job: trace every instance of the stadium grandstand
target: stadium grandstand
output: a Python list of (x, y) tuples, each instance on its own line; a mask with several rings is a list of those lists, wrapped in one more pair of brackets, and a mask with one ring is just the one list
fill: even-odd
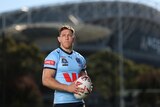
[(76, 28), (77, 32), (77, 41), (74, 49), (85, 52), (87, 55), (92, 53), (96, 51), (107, 49), (117, 52), (119, 51), (118, 47), (119, 39), (119, 35), (121, 34), (123, 38), (121, 39), (123, 47), (124, 56), (139, 62), (147, 63), (158, 66), (158, 64), (160, 61), (159, 54), (160, 56), (160, 19), (160, 12), (152, 7), (149, 7), (143, 4), (133, 3), (129, 2), (105, 1), (99, 1), (97, 2), (85, 2), (66, 4), (57, 5), (40, 7), (36, 8), (18, 10), (10, 12), (2, 13), (0, 16), (0, 27), (1, 31), (7, 29), (5, 33), (13, 31), (14, 33), (19, 32), (23, 33), (28, 39), (33, 41), (39, 46), (42, 51), (49, 51), (56, 47), (57, 47), (56, 37), (58, 33), (59, 26), (65, 23), (72, 23), (75, 28)]

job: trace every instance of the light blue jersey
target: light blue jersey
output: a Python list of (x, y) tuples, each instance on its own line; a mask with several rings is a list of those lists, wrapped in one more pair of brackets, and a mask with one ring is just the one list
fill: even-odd
[[(44, 64), (44, 68), (56, 69), (56, 74), (54, 78), (61, 83), (69, 85), (70, 84), (76, 80), (79, 76), (80, 71), (82, 71), (86, 69), (86, 61), (83, 56), (78, 53), (74, 51), (73, 50), (70, 54), (66, 52), (62, 49), (61, 48), (57, 48), (48, 55), (45, 59)], [(70, 93), (62, 91), (55, 90), (54, 97), (54, 104), (65, 103), (82, 102), (82, 100), (79, 100), (74, 97), (73, 93)]]

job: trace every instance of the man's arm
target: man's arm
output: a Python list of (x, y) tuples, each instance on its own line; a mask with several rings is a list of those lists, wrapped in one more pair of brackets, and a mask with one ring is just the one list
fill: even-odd
[(44, 68), (43, 70), (42, 79), (42, 84), (47, 87), (51, 89), (63, 91), (65, 91), (73, 93), (77, 90), (75, 89), (77, 89), (75, 84), (73, 83), (70, 85), (63, 84), (58, 82), (58, 81), (53, 78), (53, 76), (54, 76), (56, 71), (53, 69)]

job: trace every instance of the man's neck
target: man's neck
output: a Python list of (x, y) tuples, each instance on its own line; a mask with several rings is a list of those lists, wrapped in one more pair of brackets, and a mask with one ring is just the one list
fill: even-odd
[(60, 48), (64, 51), (69, 54), (71, 54), (73, 50), (72, 51), (72, 47), (71, 49), (67, 49), (60, 46)]

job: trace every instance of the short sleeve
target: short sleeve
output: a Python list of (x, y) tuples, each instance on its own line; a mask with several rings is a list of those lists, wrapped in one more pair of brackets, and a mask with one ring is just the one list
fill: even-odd
[(57, 69), (57, 65), (59, 60), (58, 53), (57, 53), (54, 51), (52, 52), (45, 58), (44, 63), (44, 68)]
[(82, 71), (86, 70), (86, 61), (84, 57), (82, 56), (81, 55), (82, 59), (81, 57), (82, 61)]

